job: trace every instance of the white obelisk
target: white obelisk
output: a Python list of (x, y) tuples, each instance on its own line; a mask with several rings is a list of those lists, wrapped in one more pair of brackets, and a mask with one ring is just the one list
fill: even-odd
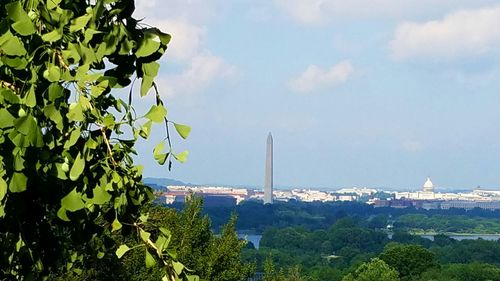
[(264, 196), (264, 204), (272, 204), (273, 202), (273, 139), (271, 134), (270, 132), (267, 138), (266, 161), (265, 175)]

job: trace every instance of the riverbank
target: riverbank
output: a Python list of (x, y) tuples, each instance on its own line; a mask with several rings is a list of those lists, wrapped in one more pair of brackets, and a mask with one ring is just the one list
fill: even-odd
[(421, 236), (433, 236), (437, 235), (454, 236), (465, 236), (463, 237), (470, 236), (499, 236), (500, 238), (500, 233), (470, 233), (450, 232), (445, 232), (425, 231), (408, 231), (409, 234)]

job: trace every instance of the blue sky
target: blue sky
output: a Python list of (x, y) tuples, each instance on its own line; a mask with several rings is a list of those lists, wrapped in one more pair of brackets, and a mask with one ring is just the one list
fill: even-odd
[(152, 140), (138, 146), (138, 162), (145, 165), (145, 176), (176, 178), (187, 182), (258, 186), (263, 185), (266, 135), (271, 130), (275, 144), (275, 182), (278, 186), (295, 187), (327, 187), (362, 186), (418, 189), (429, 175), (437, 186), (455, 188), (472, 188), (478, 185), (489, 188), (500, 188), (500, 28), (500, 2), (484, 0), (350, 0), (269, 0), (265, 1), (159, 0), (138, 0), (136, 16), (172, 35), (172, 41), (163, 60), (158, 82), (172, 120), (188, 124), (194, 129), (188, 141), (175, 140), (174, 146), (177, 151), (190, 150), (188, 163), (174, 165), (172, 173), (156, 165), (151, 155), (151, 147), (162, 138), (161, 126), (156, 129)]

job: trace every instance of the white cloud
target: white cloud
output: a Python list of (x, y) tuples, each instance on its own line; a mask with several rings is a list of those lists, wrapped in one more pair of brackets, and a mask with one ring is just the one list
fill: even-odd
[(305, 71), (296, 78), (290, 81), (289, 82), (289, 88), (293, 90), (299, 92), (310, 92), (318, 89), (336, 86), (343, 83), (353, 74), (354, 70), (352, 64), (348, 61), (343, 61), (339, 63), (334, 65), (330, 68), (325, 70), (315, 65), (309, 65)]
[(494, 49), (498, 49), (500, 42), (500, 23), (500, 6), (471, 10), (463, 10), (454, 12), (439, 20), (420, 23), (412, 22), (406, 22), (399, 25), (396, 30), (393, 39), (390, 43), (392, 55), (397, 59), (406, 59), (414, 57), (453, 58), (464, 56), (475, 56), (490, 52)]
[(170, 34), (172, 38), (165, 56), (181, 61), (187, 61), (196, 56), (203, 51), (203, 45), (206, 34), (206, 28), (198, 26), (177, 20), (152, 20), (150, 25), (157, 27), (161, 30)]
[(202, 89), (210, 85), (214, 80), (228, 78), (234, 75), (236, 71), (235, 68), (228, 64), (222, 59), (208, 53), (206, 54), (201, 54), (194, 57), (190, 60), (189, 64), (182, 73), (162, 76), (158, 82), (160, 90), (168, 99), (176, 96), (189, 95)]
[(138, 18), (144, 18), (144, 23), (157, 27), (163, 31), (172, 35), (165, 57), (176, 62), (182, 67), (178, 73), (161, 73), (157, 80), (162, 93), (171, 98), (175, 96), (201, 92), (213, 82), (230, 77), (235, 72), (235, 68), (229, 64), (222, 58), (212, 53), (205, 43), (206, 36), (208, 32), (207, 23), (213, 16), (215, 11), (220, 4), (218, 0), (137, 0), (136, 5), (136, 11), (133, 15)]
[(423, 144), (420, 142), (416, 140), (405, 140), (407, 141), (403, 141), (402, 146), (403, 149), (409, 152), (418, 152), (422, 150), (423, 148)]
[(280, 8), (284, 9), (288, 13), (296, 20), (302, 23), (312, 24), (319, 23), (323, 22), (328, 14), (321, 8), (324, 4), (325, 0), (312, 0), (308, 1), (296, 0), (276, 0), (276, 2)]
[(192, 22), (196, 24), (205, 23), (216, 15), (216, 11), (220, 11), (222, 5), (216, 0), (136, 0), (135, 4), (136, 8), (134, 13), (134, 17), (139, 18), (145, 18), (145, 22), (148, 23), (150, 19), (154, 18), (159, 19), (177, 19)]
[(399, 19), (404, 18), (423, 17), (443, 13), (451, 9), (462, 8), (472, 8), (494, 3), (494, 0), (425, 0), (351, 0), (347, 1), (343, 0), (275, 0), (276, 5), (283, 10), (299, 23), (306, 24), (320, 24), (343, 19), (348, 19), (353, 18), (357, 19), (378, 18), (392, 18)]

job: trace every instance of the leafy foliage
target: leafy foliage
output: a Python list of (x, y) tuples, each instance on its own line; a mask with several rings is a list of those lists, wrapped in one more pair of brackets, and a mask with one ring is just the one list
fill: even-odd
[(315, 279), (311, 277), (302, 275), (298, 266), (294, 266), (289, 268), (286, 274), (283, 269), (277, 270), (272, 261), (273, 260), (267, 259), (265, 263), (264, 270), (263, 281), (315, 281)]
[[(168, 150), (155, 149), (154, 154), (159, 163), (172, 165), (172, 159), (185, 160), (187, 152), (176, 153), (172, 150), (168, 128), (167, 112), (157, 91), (151, 109), (144, 115), (138, 115), (133, 107), (132, 81), (140, 80), (140, 97), (149, 95), (159, 68), (158, 61), (166, 51), (171, 36), (153, 27), (142, 24), (132, 17), (134, 0), (5, 0), (0, 7), (0, 244), (0, 278), (37, 279), (61, 268), (79, 274), (80, 266), (88, 259), (96, 257), (101, 258), (114, 251), (119, 257), (128, 251), (125, 245), (116, 248), (112, 232), (137, 233), (146, 254), (146, 266), (152, 266), (158, 259), (166, 270), (165, 279), (185, 278), (195, 280), (187, 275), (184, 266), (176, 261), (174, 253), (168, 251), (169, 234), (166, 230), (151, 236), (145, 230), (147, 220), (138, 213), (139, 207), (152, 199), (151, 189), (142, 184), (142, 167), (133, 163), (134, 145), (139, 138), (148, 138), (154, 123), (166, 124)], [(186, 139), (190, 130), (186, 125), (173, 124), (181, 137)], [(128, 95), (120, 88), (131, 87)]]
[[(237, 229), (262, 233), (269, 227), (275, 227), (279, 228), (301, 226), (307, 229), (326, 229), (339, 219), (348, 215), (354, 218), (360, 219), (364, 226), (374, 229), (385, 229), (388, 223), (393, 224), (395, 229), (404, 231), (413, 230), (417, 231), (425, 230), (439, 232), (498, 233), (498, 220), (500, 216), (500, 210), (487, 210), (478, 208), (471, 210), (458, 209), (434, 210), (416, 209), (412, 207), (404, 208), (375, 207), (364, 203), (354, 202), (279, 202), (269, 206), (253, 201), (245, 201), (233, 207), (226, 207), (204, 208), (210, 216), (215, 228), (225, 223), (233, 212), (238, 215)], [(408, 219), (413, 217), (417, 220)]]
[[(177, 254), (178, 260), (188, 267), (196, 272), (202, 280), (219, 281), (246, 281), (254, 272), (254, 268), (251, 263), (243, 262), (241, 258), (241, 252), (247, 242), (239, 240), (235, 231), (236, 217), (232, 217), (227, 224), (223, 227), (220, 235), (214, 235), (211, 229), (211, 223), (208, 217), (202, 215), (202, 208), (203, 202), (201, 198), (192, 196), (186, 203), (182, 211), (178, 212), (174, 210), (158, 206), (154, 206), (149, 209), (149, 221), (155, 224), (172, 230), (171, 237), (172, 250)], [(139, 280), (152, 280), (147, 278)]]
[(378, 257), (391, 267), (398, 271), (402, 280), (409, 280), (420, 275), (427, 270), (434, 268), (438, 268), (439, 266), (438, 262), (436, 261), (434, 253), (433, 253), (419, 245), (388, 244), (384, 250)]
[(447, 280), (444, 276), (451, 280), (465, 281), (471, 275), (451, 273), (474, 268), (480, 276), (487, 276), (500, 268), (500, 241), (474, 240), (465, 240), (459, 241), (443, 235), (434, 235), (434, 241), (415, 235), (399, 232), (393, 234), (392, 239), (388, 238), (386, 233), (370, 229), (366, 226), (362, 226), (365, 222), (349, 217), (343, 217), (328, 229), (310, 230), (301, 227), (271, 228), (264, 232), (261, 240), (259, 249), (245, 249), (244, 256), (246, 260), (255, 261), (257, 266), (257, 271), (266, 271), (266, 265), (265, 260), (271, 260), (274, 268), (272, 272), (285, 274), (288, 269), (298, 266), (302, 269), (302, 275), (324, 281), (341, 281), (347, 274), (356, 279), (356, 270), (363, 264), (367, 265), (375, 257), (382, 260), (392, 268), (398, 271), (401, 280)]
[(403, 229), (416, 232), (437, 232), (441, 233), (445, 232), (450, 233), (500, 233), (500, 223), (497, 219), (495, 220), (477, 217), (455, 216), (434, 215), (430, 216), (423, 214), (406, 214), (398, 218), (395, 225), (400, 228)]
[(368, 262), (363, 264), (357, 268), (355, 272), (347, 275), (341, 281), (397, 281), (399, 280), (397, 271), (390, 267), (383, 261), (377, 258), (375, 258)]

